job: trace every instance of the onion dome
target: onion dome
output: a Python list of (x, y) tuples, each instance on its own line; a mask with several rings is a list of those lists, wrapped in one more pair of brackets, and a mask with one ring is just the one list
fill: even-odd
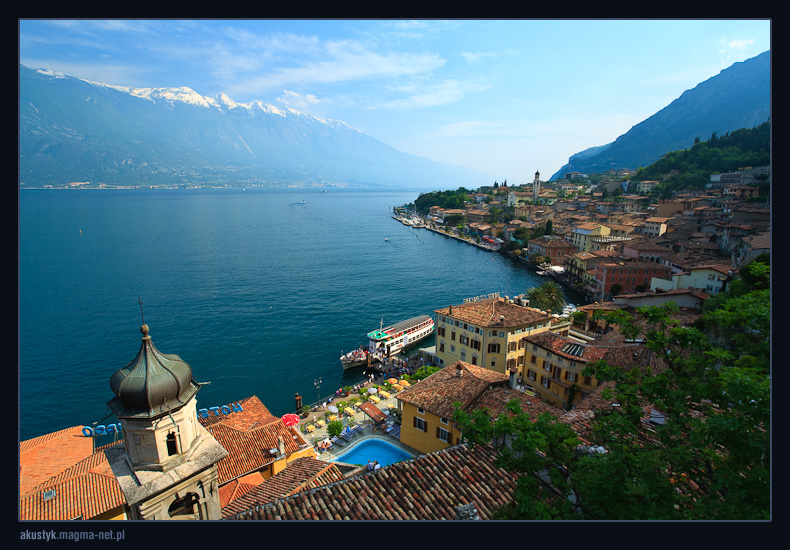
[(190, 400), (199, 390), (199, 384), (193, 380), (191, 367), (177, 355), (161, 353), (153, 344), (149, 335), (149, 327), (144, 323), (140, 329), (143, 336), (140, 350), (135, 359), (112, 375), (110, 382), (111, 387), (116, 397), (107, 404), (118, 417), (155, 418), (178, 409)]

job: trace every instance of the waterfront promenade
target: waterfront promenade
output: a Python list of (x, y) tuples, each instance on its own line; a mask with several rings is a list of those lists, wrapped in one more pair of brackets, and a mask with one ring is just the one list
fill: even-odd
[[(367, 369), (369, 377), (351, 386), (352, 390), (348, 393), (333, 394), (310, 406), (310, 411), (305, 417), (301, 418), (295, 427), (302, 433), (306, 441), (314, 446), (328, 438), (328, 426), (330, 422), (338, 420), (345, 426), (362, 426), (363, 434), (356, 433), (352, 441), (343, 446), (335, 445), (329, 450), (320, 454), (322, 460), (330, 460), (346, 451), (360, 440), (372, 437), (382, 438), (397, 446), (401, 445), (397, 436), (386, 431), (387, 427), (394, 426), (396, 434), (399, 426), (397, 394), (413, 383), (403, 378), (404, 374), (413, 373), (420, 365), (419, 360), (397, 356), (386, 362), (376, 363)], [(359, 407), (362, 402), (371, 403), (384, 414), (383, 419), (373, 419)], [(379, 387), (373, 395), (367, 391), (374, 387)], [(337, 411), (333, 411), (329, 407), (334, 407)]]

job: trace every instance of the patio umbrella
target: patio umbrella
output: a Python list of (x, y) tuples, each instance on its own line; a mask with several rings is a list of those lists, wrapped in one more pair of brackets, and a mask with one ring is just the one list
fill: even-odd
[(405, 380), (401, 380), (398, 384), (404, 387), (408, 387), (410, 386), (409, 382)]
[(297, 415), (292, 413), (288, 413), (282, 417), (283, 422), (288, 426), (292, 426), (297, 425), (300, 419)]
[(395, 378), (391, 378), (387, 380), (390, 384), (395, 384), (399, 381)]
[(377, 389), (372, 387), (367, 389), (367, 393), (372, 394), (373, 394), (377, 393)]
[(331, 405), (326, 408), (331, 412), (336, 413), (338, 412), (337, 406), (336, 408), (334, 405)]

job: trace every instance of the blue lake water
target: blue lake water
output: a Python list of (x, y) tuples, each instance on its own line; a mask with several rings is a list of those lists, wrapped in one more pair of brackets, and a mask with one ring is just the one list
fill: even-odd
[(227, 404), (255, 394), (277, 416), (293, 411), (297, 391), (307, 403), (319, 399), (314, 381), (321, 378), (321, 397), (364, 378), (361, 368), (343, 372), (338, 355), (361, 344), (371, 329), (421, 314), (483, 294), (517, 295), (544, 281), (520, 263), (428, 231), (408, 228), (392, 218), (392, 207), (414, 201), (419, 190), (254, 191), (236, 190), (26, 190), (19, 192), (19, 427), (21, 440), (71, 426), (111, 422), (106, 405), (113, 397), (109, 382), (111, 375), (134, 359), (140, 347), (141, 308), (154, 345), (163, 353), (177, 354), (191, 366), (197, 382), (211, 382), (198, 391), (198, 408)]

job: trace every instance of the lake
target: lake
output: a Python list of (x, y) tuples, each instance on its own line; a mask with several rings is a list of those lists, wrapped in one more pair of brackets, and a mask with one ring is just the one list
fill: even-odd
[(106, 405), (114, 396), (108, 384), (113, 373), (133, 360), (139, 350), (143, 317), (155, 346), (163, 353), (178, 355), (191, 366), (195, 380), (204, 384), (197, 396), (199, 408), (228, 404), (255, 394), (277, 416), (294, 410), (297, 391), (307, 404), (363, 379), (362, 367), (343, 372), (338, 356), (365, 342), (365, 334), (375, 328), (461, 302), (465, 298), (497, 292), (512, 297), (544, 282), (521, 263), (426, 230), (407, 227), (392, 218), (392, 208), (414, 201), (419, 190), (237, 190), (22, 190), (19, 201), (19, 407), (21, 440), (77, 425), (113, 423)]

